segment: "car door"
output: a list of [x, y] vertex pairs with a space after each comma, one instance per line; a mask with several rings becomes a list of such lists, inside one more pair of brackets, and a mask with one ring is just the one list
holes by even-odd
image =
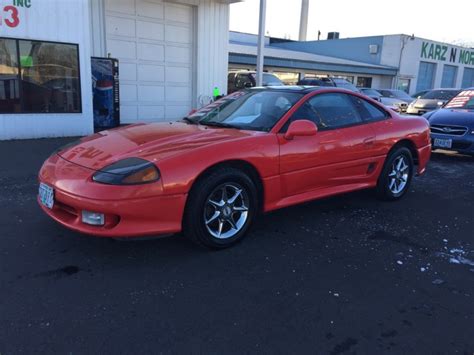
[[[372, 162], [371, 157], [375, 154], [374, 149], [375, 135], [372, 129], [365, 125], [349, 94], [335, 92], [318, 94], [306, 101], [290, 119], [279, 136], [280, 148], [280, 170], [283, 189], [282, 193], [286, 197], [320, 189], [330, 189], [345, 185], [356, 185], [365, 183]], [[292, 140], [286, 140], [282, 134], [291, 122], [299, 119], [309, 119], [316, 123], [318, 130], [317, 135], [305, 137], [296, 137]]]
[[391, 148], [393, 140], [390, 127], [392, 123], [390, 120], [391, 116], [387, 110], [364, 99], [356, 96], [352, 96], [353, 102], [366, 125], [368, 127], [374, 132], [375, 138], [373, 145], [373, 154], [375, 158], [375, 164], [382, 164], [389, 149]]

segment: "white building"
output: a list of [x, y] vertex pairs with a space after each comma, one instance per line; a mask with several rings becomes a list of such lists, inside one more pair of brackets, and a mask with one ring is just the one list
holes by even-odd
[[93, 132], [91, 56], [117, 58], [120, 62], [121, 122], [175, 120], [212, 96], [214, 86], [226, 93], [228, 62], [228, 36], [229, 4], [239, 0], [0, 0], [0, 10], [3, 20], [0, 26], [0, 139], [28, 138], [85, 135]]
[[[370, 82], [373, 88], [384, 88], [383, 85], [404, 90], [411, 94], [421, 91], [436, 88], [462, 88], [474, 86], [474, 49], [471, 49], [402, 34], [394, 35], [376, 36], [303, 42], [293, 41], [278, 41], [270, 44], [270, 47], [314, 55], [322, 55], [357, 62], [361, 65], [381, 66], [396, 69], [388, 84], [386, 78], [381, 82], [378, 74], [364, 75], [362, 82]], [[360, 78], [356, 71], [353, 76]]]

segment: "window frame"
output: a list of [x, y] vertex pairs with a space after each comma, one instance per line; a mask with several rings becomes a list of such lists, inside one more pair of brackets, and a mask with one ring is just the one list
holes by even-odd
[[[359, 116], [361, 120], [360, 122], [345, 125], [336, 127], [326, 128], [320, 128], [318, 125], [318, 132], [321, 131], [323, 132], [347, 128], [379, 122], [387, 120], [393, 118], [390, 112], [384, 108], [374, 104], [356, 94], [337, 91], [326, 91], [324, 92], [318, 93], [305, 97], [301, 103], [296, 110], [291, 115], [282, 126], [277, 133], [282, 134], [286, 133], [291, 123], [297, 120], [300, 120], [304, 118], [293, 120], [293, 119], [300, 109], [302, 108], [312, 100], [321, 95], [334, 94], [346, 95], [350, 103]], [[366, 101], [369, 104], [371, 104], [385, 113], [386, 117], [382, 119], [378, 120], [368, 120], [364, 118], [359, 110], [356, 106], [352, 100], [359, 99]], [[317, 124], [311, 120], [313, 123]]]
[[[0, 114], [5, 115], [30, 115], [34, 114], [43, 115], [52, 114], [56, 115], [61, 114], [66, 114], [70, 115], [83, 113], [82, 83], [81, 76], [80, 46], [78, 43], [55, 41], [41, 40], [25, 38], [12, 37], [8, 37], [0, 36], [0, 40], [14, 40], [16, 45], [18, 68], [17, 66], [18, 72], [17, 79], [19, 82], [20, 104], [21, 112], [1, 112]], [[20, 41], [43, 43], [55, 44], [64, 45], [70, 45], [75, 46], [77, 50], [76, 53], [78, 68], [77, 67], [78, 77], [78, 101], [79, 107], [78, 111], [74, 112], [51, 111], [51, 112], [34, 111], [24, 112], [24, 105], [22, 97], [23, 92], [22, 87], [23, 85], [21, 75], [21, 64]]]
[[[378, 119], [372, 119], [374, 118], [369, 119], [365, 118], [364, 117], [355, 103], [353, 103], [357, 110], [361, 116], [363, 121], [367, 123], [374, 123], [384, 121], [388, 119], [392, 118], [391, 114], [384, 108], [377, 105], [364, 98], [354, 95], [349, 95], [351, 96], [351, 100], [354, 101], [358, 99], [374, 107], [385, 114], [386, 115], [382, 118]], [[371, 112], [367, 112], [368, 115]]]

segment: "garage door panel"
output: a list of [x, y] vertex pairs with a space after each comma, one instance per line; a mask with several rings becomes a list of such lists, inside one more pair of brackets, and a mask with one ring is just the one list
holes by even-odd
[[153, 44], [149, 43], [139, 43], [138, 46], [138, 59], [142, 60], [155, 61], [164, 61], [165, 56], [164, 52], [165, 50], [164, 45]]
[[132, 38], [136, 36], [135, 29], [135, 20], [124, 18], [113, 16], [108, 16], [106, 22], [106, 28], [107, 34], [112, 35], [120, 36], [133, 37]]
[[166, 82], [169, 83], [189, 83], [191, 80], [191, 70], [188, 68], [179, 67], [167, 66], [166, 75]]
[[189, 28], [185, 27], [171, 25], [167, 25], [169, 26], [166, 26], [166, 34], [165, 39], [166, 41], [180, 43], [185, 44], [189, 44], [192, 42], [191, 31]]
[[138, 120], [155, 121], [174, 119], [182, 117], [190, 111], [192, 104], [193, 82], [193, 12], [192, 6], [164, 2], [159, 0], [106, 0], [106, 16], [107, 50], [114, 57], [119, 59], [120, 66], [122, 122], [134, 122]]
[[162, 3], [152, 2], [148, 1], [138, 0], [137, 3], [137, 14], [140, 16], [149, 17], [155, 19], [164, 19], [164, 7]]
[[136, 43], [134, 42], [122, 40], [114, 39], [108, 39], [107, 44], [108, 52], [112, 53], [114, 58], [125, 59], [136, 59]]
[[187, 47], [183, 47], [169, 46], [170, 45], [166, 46], [166, 53], [165, 58], [166, 62], [176, 63], [180, 63], [185, 64], [190, 63], [191, 53], [191, 48]]
[[142, 39], [146, 39], [158, 41], [163, 41], [165, 38], [165, 28], [164, 24], [145, 21], [137, 21], [137, 34], [138, 38]]
[[137, 111], [137, 106], [135, 105], [121, 105], [120, 107], [121, 113], [120, 111], [121, 121], [126, 122], [134, 122], [138, 120]]
[[164, 86], [150, 85], [143, 85], [138, 87], [139, 102], [152, 102], [165, 101], [165, 90]]
[[167, 101], [189, 101], [191, 96], [191, 91], [189, 87], [183, 86], [175, 86], [167, 85], [165, 92], [165, 97]]
[[120, 65], [120, 80], [123, 81], [136, 81], [137, 79], [137, 65], [134, 63], [129, 63], [121, 62]]
[[120, 87], [121, 101], [126, 102], [136, 102], [137, 100], [137, 86], [134, 84], [130, 84], [120, 83]]
[[152, 121], [163, 120], [164, 116], [165, 109], [164, 106], [160, 105], [151, 105], [147, 106], [141, 105], [138, 110], [138, 119], [141, 121], [145, 120], [150, 121]]
[[165, 70], [164, 66], [140, 64], [138, 68], [138, 77], [139, 81], [160, 82], [164, 82], [165, 80]]
[[135, 14], [135, 0], [106, 0], [106, 9], [116, 12], [118, 12], [126, 14]]
[[165, 7], [165, 18], [167, 21], [180, 22], [184, 24], [188, 24], [191, 23], [192, 19], [192, 8], [188, 6], [183, 6], [175, 4], [166, 4]]
[[188, 115], [191, 109], [190, 105], [167, 105], [166, 108], [165, 116], [166, 120], [175, 120], [180, 119]]

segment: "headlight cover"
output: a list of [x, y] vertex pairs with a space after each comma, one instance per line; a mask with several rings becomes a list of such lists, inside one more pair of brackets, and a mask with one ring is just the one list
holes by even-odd
[[152, 163], [144, 159], [138, 158], [126, 158], [107, 166], [94, 174], [92, 178], [95, 182], [112, 185], [134, 185], [152, 183], [158, 181], [160, 177], [160, 173], [157, 167]]

